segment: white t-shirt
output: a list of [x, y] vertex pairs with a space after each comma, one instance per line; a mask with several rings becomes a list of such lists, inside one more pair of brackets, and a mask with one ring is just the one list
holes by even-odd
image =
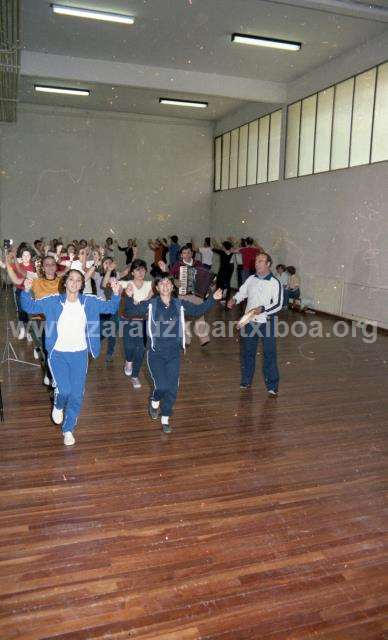
[[277, 277], [282, 285], [285, 286], [287, 286], [289, 281], [289, 275], [287, 271], [285, 271], [280, 274], [280, 276], [278, 273]]
[[[66, 261], [66, 266], [68, 266], [72, 269], [80, 270], [79, 271], [85, 276], [85, 272], [82, 266], [82, 264], [80, 260], [76, 259], [76, 260], [69, 261], [71, 260]], [[85, 287], [83, 293], [86, 294], [93, 294], [91, 279], [90, 277], [89, 280], [85, 282]], [[87, 260], [86, 263], [86, 267], [87, 271], [94, 263], [94, 260]]]
[[86, 336], [85, 332], [86, 326], [86, 317], [84, 309], [78, 298], [77, 301], [73, 302], [66, 301], [63, 307], [63, 310], [58, 320], [57, 327], [58, 336], [54, 348], [56, 351], [69, 352], [75, 352], [87, 349]]
[[200, 247], [199, 250], [202, 259], [202, 263], [207, 265], [212, 266], [213, 256], [213, 250], [209, 247]]
[[148, 298], [149, 294], [152, 289], [152, 282], [150, 281], [144, 281], [142, 287], [138, 288], [133, 282], [133, 288], [134, 292], [133, 297], [134, 302], [137, 303], [141, 302]]

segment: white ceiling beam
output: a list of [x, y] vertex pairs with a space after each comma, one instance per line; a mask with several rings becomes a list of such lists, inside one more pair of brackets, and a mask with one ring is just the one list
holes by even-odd
[[92, 84], [96, 83], [127, 86], [164, 91], [191, 93], [197, 95], [208, 95], [260, 102], [285, 103], [287, 98], [287, 91], [286, 84], [242, 77], [221, 75], [167, 68], [145, 66], [127, 63], [71, 57], [27, 51], [22, 51], [21, 62], [21, 75], [26, 76], [55, 79], [59, 81], [78, 81]]
[[264, 0], [267, 2], [322, 11], [362, 19], [388, 23], [388, 8], [375, 5], [371, 2], [366, 5], [356, 0]]

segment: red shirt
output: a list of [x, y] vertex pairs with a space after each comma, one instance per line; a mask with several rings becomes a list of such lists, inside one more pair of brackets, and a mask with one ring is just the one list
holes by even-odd
[[255, 261], [256, 257], [260, 252], [260, 248], [251, 246], [243, 247], [238, 250], [242, 256], [243, 264], [243, 269], [249, 271], [255, 271]]
[[[36, 272], [35, 267], [33, 263], [30, 263], [26, 265], [17, 262], [12, 265], [12, 267], [17, 277], [25, 279], [26, 277], [26, 272], [30, 272], [34, 273]], [[19, 289], [24, 290], [24, 284], [19, 284], [21, 285], [14, 285]]]

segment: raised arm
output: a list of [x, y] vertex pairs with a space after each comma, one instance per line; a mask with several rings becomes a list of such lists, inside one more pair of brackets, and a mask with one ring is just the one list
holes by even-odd
[[7, 253], [5, 258], [6, 262], [1, 265], [2, 267], [6, 269], [9, 277], [11, 281], [14, 285], [19, 286], [23, 284], [24, 280], [25, 279], [21, 276], [17, 276], [14, 269], [13, 268], [11, 260], [12, 260], [13, 256], [13, 254]]
[[85, 275], [85, 282], [86, 282], [91, 279], [96, 269], [97, 264], [93, 264], [86, 270]]
[[116, 272], [117, 276], [116, 275], [118, 281], [122, 279], [129, 274], [131, 265], [129, 263], [123, 270], [119, 272]]
[[190, 302], [186, 300], [182, 300], [182, 304], [187, 314], [191, 316], [196, 317], [200, 316], [209, 311], [216, 303], [218, 301], [222, 299], [222, 289], [217, 289], [214, 294], [202, 303], [197, 305]]
[[[98, 306], [98, 310], [100, 314], [115, 314], [119, 307], [121, 298], [120, 294], [113, 294], [111, 300], [107, 301], [101, 299], [103, 298], [94, 298]], [[113, 291], [113, 284], [112, 289]]]
[[149, 302], [150, 301], [146, 300], [136, 304], [133, 299], [133, 285], [131, 281], [127, 287], [125, 291], [126, 294], [125, 299], [125, 315], [129, 317], [137, 317], [146, 316], [148, 308]]
[[26, 278], [24, 284], [25, 290], [21, 292], [21, 296], [20, 298], [22, 309], [26, 312], [30, 314], [38, 314], [45, 313], [47, 297], [38, 300], [34, 300], [31, 296], [30, 290], [32, 286], [32, 280]]
[[248, 293], [247, 284], [249, 280], [249, 277], [243, 284], [235, 295], [229, 301], [227, 305], [228, 308], [232, 308], [236, 302], [238, 304], [248, 297]]
[[116, 263], [112, 262], [112, 264], [111, 268], [108, 268], [104, 275], [102, 283], [102, 285], [100, 285], [104, 288], [107, 287], [110, 282], [111, 275], [113, 270], [116, 270], [117, 266], [116, 267]]

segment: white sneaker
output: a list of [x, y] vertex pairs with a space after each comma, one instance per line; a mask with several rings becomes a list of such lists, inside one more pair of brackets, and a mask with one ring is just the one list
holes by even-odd
[[26, 334], [27, 342], [31, 343], [33, 340], [31, 334], [27, 332]]
[[38, 360], [39, 358], [39, 354], [37, 350], [37, 349], [34, 348], [33, 352], [33, 356], [35, 360]]
[[132, 381], [133, 388], [137, 389], [142, 387], [142, 386], [138, 377], [131, 377], [131, 383]]
[[46, 375], [45, 375], [43, 380], [43, 384], [46, 386], [50, 386], [51, 385], [50, 378]]
[[75, 439], [71, 431], [67, 431], [63, 433], [64, 437], [64, 444], [68, 446], [74, 445], [75, 443]]
[[18, 337], [19, 340], [23, 340], [25, 338], [26, 334], [25, 327], [22, 325], [19, 330]]
[[60, 425], [63, 421], [63, 409], [57, 409], [54, 404], [52, 411], [52, 419], [55, 424]]
[[132, 376], [132, 372], [133, 366], [132, 368], [132, 363], [129, 365], [125, 364], [124, 367], [124, 374], [129, 377]]

